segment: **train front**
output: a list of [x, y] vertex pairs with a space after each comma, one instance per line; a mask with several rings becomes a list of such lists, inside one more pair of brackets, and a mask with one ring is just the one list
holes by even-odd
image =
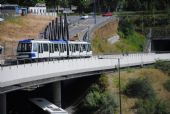
[[21, 40], [23, 41], [19, 41], [17, 49], [17, 59], [35, 59], [36, 58], [36, 54], [33, 49], [33, 45], [32, 40]]

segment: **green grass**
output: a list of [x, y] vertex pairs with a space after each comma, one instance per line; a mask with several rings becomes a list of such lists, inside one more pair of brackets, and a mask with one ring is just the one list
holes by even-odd
[[122, 38], [121, 40], [114, 44], [110, 44], [107, 40], [108, 39], [104, 39], [98, 38], [97, 37], [93, 39], [92, 43], [93, 47], [93, 50], [94, 54], [108, 54], [113, 53], [128, 52], [139, 52], [143, 51], [143, 46], [145, 42], [145, 40], [144, 36], [136, 32], [133, 32], [133, 33], [125, 38]]

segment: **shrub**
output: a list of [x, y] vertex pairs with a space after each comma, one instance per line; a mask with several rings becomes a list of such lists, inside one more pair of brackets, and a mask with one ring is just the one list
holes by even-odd
[[108, 91], [105, 91], [108, 89], [106, 89], [108, 82], [108, 78], [106, 76], [102, 75], [99, 79], [97, 83], [98, 84], [93, 84], [90, 88], [88, 92], [83, 101], [76, 112], [76, 114], [92, 114], [94, 113], [99, 114], [103, 113], [101, 114], [113, 114], [114, 110], [115, 112], [117, 107], [118, 106], [116, 100], [115, 101], [115, 96], [113, 96], [113, 94]]
[[113, 114], [114, 111], [115, 113], [117, 106], [118, 108], [118, 104], [115, 99], [116, 99], [114, 95], [109, 92], [105, 92], [104, 94], [103, 92], [101, 99], [101, 104], [99, 112], [100, 110], [100, 114]]
[[147, 79], [145, 78], [139, 78], [135, 79], [131, 79], [128, 83], [123, 90], [123, 93], [128, 96], [131, 97], [133, 97], [145, 99], [150, 99], [155, 98], [155, 94], [153, 89], [151, 85]]
[[124, 18], [120, 20], [119, 26], [119, 30], [122, 31], [125, 36], [131, 35], [132, 34], [134, 30], [133, 24], [128, 18]]
[[101, 97], [100, 93], [96, 91], [93, 91], [91, 92], [85, 97], [84, 106], [85, 107], [89, 109], [94, 110], [98, 108], [99, 108], [99, 107], [101, 103]]
[[103, 73], [99, 79], [98, 84], [103, 91], [105, 91], [108, 86], [109, 86], [108, 81], [108, 77], [105, 75]]
[[170, 62], [164, 61], [160, 61], [160, 60], [155, 63], [155, 68], [162, 70], [164, 72], [168, 72], [166, 73], [170, 74]]
[[168, 104], [160, 100], [154, 99], [156, 100], [139, 100], [136, 105], [137, 105], [137, 114], [170, 114], [170, 112], [169, 108], [170, 108]]
[[164, 88], [168, 91], [170, 92], [170, 80], [167, 80], [164, 84]]
[[[85, 98], [85, 99], [81, 108], [83, 109], [83, 114], [84, 114], [84, 110], [86, 110], [86, 113], [91, 114], [95, 112], [104, 114], [111, 114], [115, 111], [116, 111], [117, 106], [118, 106], [114, 96], [109, 92], [99, 93], [101, 92], [95, 91], [90, 91]], [[79, 114], [81, 113], [82, 114], [82, 112], [79, 112]]]

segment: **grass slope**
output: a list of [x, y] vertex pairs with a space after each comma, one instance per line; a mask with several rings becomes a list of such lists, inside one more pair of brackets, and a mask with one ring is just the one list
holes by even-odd
[[27, 15], [29, 16], [17, 17], [10, 19], [5, 20], [3, 23], [0, 23], [0, 42], [7, 41], [12, 41], [28, 38], [37, 38], [39, 33], [40, 32], [44, 29], [47, 24], [53, 19], [54, 19], [54, 17], [40, 16], [35, 16]]
[[144, 36], [143, 36], [140, 34], [136, 32], [133, 33], [133, 34], [129, 36], [125, 39], [126, 38], [121, 38], [120, 41], [119, 41], [114, 44], [110, 44], [107, 40], [106, 38], [95, 37], [92, 42], [93, 48], [93, 50], [94, 54], [98, 54], [105, 53], [103, 54], [113, 53], [128, 52], [139, 52], [143, 51], [143, 47], [145, 40]]
[[[170, 79], [170, 77], [168, 75], [157, 69], [149, 68], [144, 68], [140, 69], [129, 69], [125, 71], [121, 71], [121, 82], [122, 90], [126, 84], [129, 80], [129, 79], [141, 77], [146, 77], [149, 81], [153, 87], [156, 92], [158, 98], [164, 101], [170, 101], [170, 92], [167, 91], [163, 86], [163, 85], [166, 81]], [[135, 102], [138, 100], [134, 98], [129, 98], [123, 95], [122, 96], [122, 109], [123, 113], [128, 114], [135, 114], [135, 109], [134, 111]], [[108, 90], [113, 92], [113, 93], [118, 95], [118, 74], [116, 73], [112, 73], [114, 74], [107, 74], [109, 86], [108, 85]]]

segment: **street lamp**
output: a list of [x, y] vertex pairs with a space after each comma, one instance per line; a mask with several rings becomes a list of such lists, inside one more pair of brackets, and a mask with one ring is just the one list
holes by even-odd
[[120, 114], [122, 114], [122, 110], [121, 97], [121, 87], [120, 74], [120, 58], [119, 57], [117, 58], [107, 58], [99, 57], [99, 59], [117, 59], [118, 63], [117, 70], [118, 68], [118, 72], [119, 84], [119, 110]]
[[96, 25], [96, 0], [94, 0], [94, 10], [93, 8], [94, 12], [94, 22]]

